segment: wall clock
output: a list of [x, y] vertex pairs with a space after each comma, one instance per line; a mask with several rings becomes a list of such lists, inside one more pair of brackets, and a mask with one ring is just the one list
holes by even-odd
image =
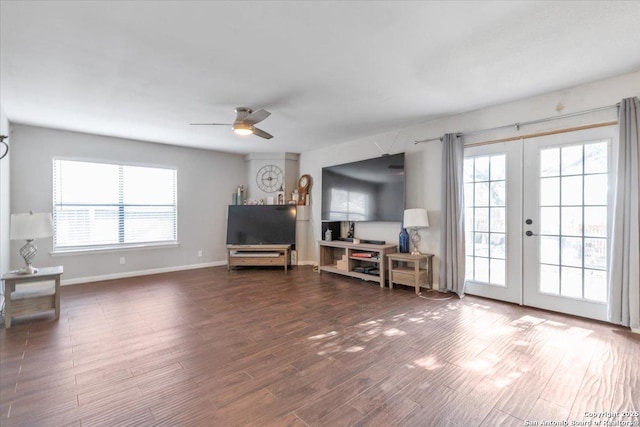
[[259, 169], [256, 175], [256, 182], [258, 187], [263, 191], [267, 193], [272, 193], [280, 190], [283, 185], [283, 172], [281, 168], [275, 165], [266, 165]]
[[298, 181], [298, 186], [299, 196], [298, 205], [303, 205], [303, 206], [307, 204], [307, 199], [309, 188], [311, 184], [311, 179], [310, 175], [306, 174], [302, 175]]

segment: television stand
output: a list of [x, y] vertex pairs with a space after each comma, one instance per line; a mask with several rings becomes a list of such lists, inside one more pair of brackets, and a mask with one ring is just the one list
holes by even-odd
[[283, 266], [285, 271], [287, 271], [290, 260], [291, 245], [285, 244], [276, 245], [272, 244], [267, 244], [263, 245], [227, 245], [227, 261], [228, 272], [232, 267], [241, 266]]
[[357, 278], [369, 281], [373, 281], [379, 283], [380, 287], [384, 287], [387, 277], [385, 260], [387, 255], [397, 251], [397, 246], [392, 244], [367, 244], [365, 243], [355, 244], [351, 242], [337, 241], [319, 241], [320, 260], [319, 267], [319, 272], [329, 272]]

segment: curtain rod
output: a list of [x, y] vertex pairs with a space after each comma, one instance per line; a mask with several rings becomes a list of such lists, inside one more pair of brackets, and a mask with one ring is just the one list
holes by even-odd
[[[552, 121], [560, 119], [583, 115], [618, 107], [621, 104], [617, 103], [617, 104], [601, 107], [591, 109], [567, 114], [564, 115], [551, 117], [506, 125], [497, 126], [495, 127], [465, 132], [456, 133], [457, 136], [466, 136], [484, 132], [506, 128], [510, 128], [514, 127], [518, 132], [522, 126]], [[442, 137], [435, 137], [414, 141], [414, 145], [438, 140], [442, 141]]]

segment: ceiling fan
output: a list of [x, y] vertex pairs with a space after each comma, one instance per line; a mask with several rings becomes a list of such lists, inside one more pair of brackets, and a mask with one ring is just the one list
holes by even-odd
[[242, 107], [235, 108], [236, 118], [233, 123], [191, 123], [191, 125], [210, 125], [231, 126], [234, 132], [239, 135], [249, 135], [253, 134], [266, 139], [272, 139], [272, 135], [254, 126], [256, 124], [266, 119], [271, 113], [263, 109], [258, 110], [254, 112], [250, 108]]

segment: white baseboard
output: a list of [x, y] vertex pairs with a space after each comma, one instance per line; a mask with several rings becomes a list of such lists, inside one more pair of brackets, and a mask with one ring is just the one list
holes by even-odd
[[317, 262], [313, 261], [302, 261], [298, 260], [297, 265], [309, 265], [314, 266], [312, 265], [317, 265]]
[[226, 265], [227, 261], [217, 261], [213, 262], [169, 267], [118, 273], [104, 275], [84, 277], [66, 280], [61, 280], [61, 284], [62, 286], [93, 282], [140, 276], [154, 274], [171, 272], [203, 268]]

